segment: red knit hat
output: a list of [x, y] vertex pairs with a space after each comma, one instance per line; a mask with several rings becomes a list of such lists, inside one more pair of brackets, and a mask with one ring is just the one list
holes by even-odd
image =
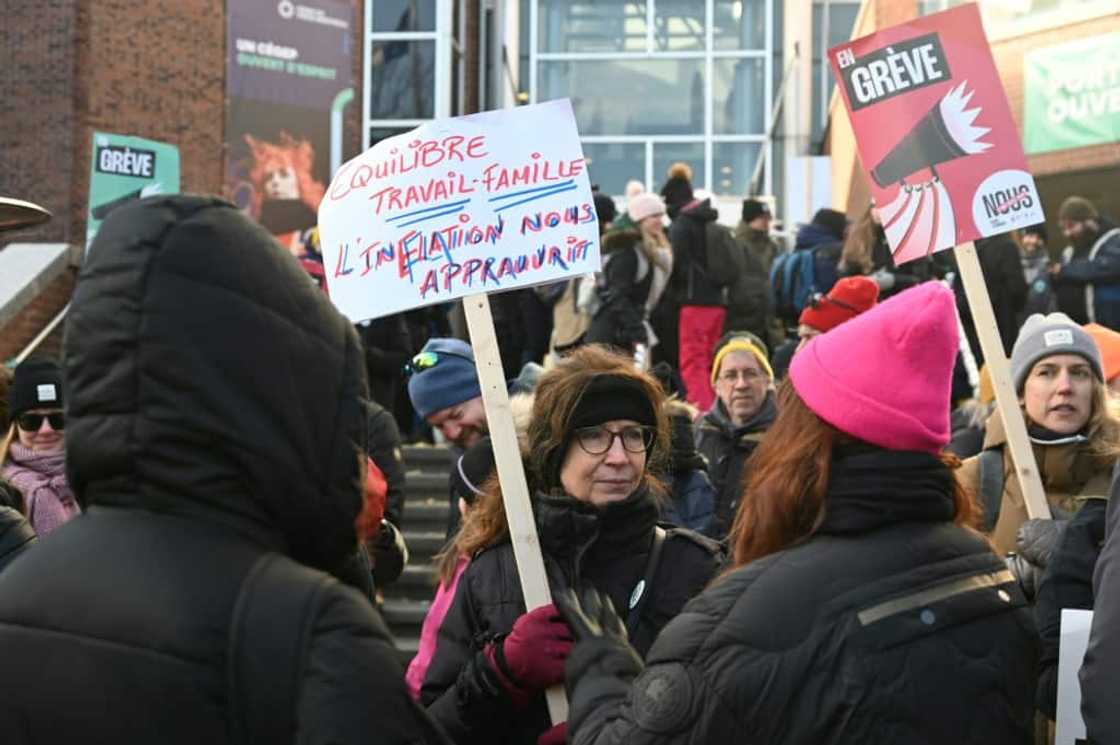
[[865, 276], [855, 276], [839, 279], [826, 296], [810, 300], [799, 317], [799, 323], [809, 326], [823, 333], [876, 306], [880, 289], [875, 281]]

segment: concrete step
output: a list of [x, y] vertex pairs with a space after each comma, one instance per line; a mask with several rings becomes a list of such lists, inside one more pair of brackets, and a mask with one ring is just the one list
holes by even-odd
[[400, 526], [406, 535], [410, 532], [437, 532], [442, 531], [446, 534], [449, 504], [446, 494], [438, 498], [416, 499], [410, 499], [406, 502], [403, 519], [404, 525]]
[[404, 460], [408, 468], [422, 468], [436, 470], [446, 470], [452, 463], [452, 454], [450, 448], [444, 445], [435, 446], [429, 445], [407, 445], [402, 448]]
[[391, 587], [396, 591], [394, 595], [400, 595], [406, 590], [414, 590], [421, 589], [425, 591], [429, 598], [434, 593], [437, 583], [435, 565], [430, 563], [411, 563], [403, 568], [400, 578]]
[[446, 501], [449, 493], [449, 470], [436, 471], [426, 470], [409, 470], [406, 474], [407, 483], [406, 488], [410, 503], [414, 499], [425, 499], [441, 497]]
[[435, 555], [441, 551], [446, 543], [446, 530], [406, 530], [403, 533], [409, 549], [411, 563], [420, 563], [432, 560]]
[[431, 600], [414, 600], [398, 598], [387, 598], [381, 606], [381, 612], [385, 620], [392, 628], [403, 630], [407, 627], [414, 626], [417, 634], [431, 605]]

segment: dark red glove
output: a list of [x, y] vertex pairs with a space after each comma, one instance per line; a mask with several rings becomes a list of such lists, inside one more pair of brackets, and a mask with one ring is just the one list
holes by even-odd
[[515, 622], [511, 631], [499, 647], [492, 644], [486, 651], [487, 658], [502, 680], [503, 686], [513, 695], [536, 692], [563, 681], [564, 675], [564, 663], [573, 646], [574, 641], [570, 630], [554, 605], [550, 604], [535, 609], [519, 617]]
[[564, 745], [566, 741], [566, 721], [552, 727], [541, 734], [538, 738], [537, 745]]

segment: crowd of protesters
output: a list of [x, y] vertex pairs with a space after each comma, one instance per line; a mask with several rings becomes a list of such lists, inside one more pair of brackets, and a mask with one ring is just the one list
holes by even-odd
[[[474, 353], [455, 305], [433, 306], [352, 326], [265, 231], [222, 200], [181, 195], [140, 200], [110, 214], [86, 256], [68, 315], [62, 360], [31, 358], [0, 374], [0, 660], [0, 740], [5, 742], [598, 743], [1046, 743], [1054, 738], [1061, 609], [1094, 609], [1092, 637], [1080, 676], [1089, 743], [1120, 743], [1120, 716], [1110, 703], [1120, 683], [1120, 510], [1111, 499], [1120, 449], [1120, 231], [1084, 198], [1069, 197], [1056, 213], [1067, 247], [1052, 246], [1042, 226], [977, 242], [982, 269], [1052, 519], [1031, 519], [1007, 441], [1001, 413], [951, 251], [896, 267], [874, 204], [855, 217], [824, 208], [781, 245], [766, 202], [744, 199], [739, 225], [731, 230], [683, 163], [673, 165], [659, 194], [631, 182], [623, 206], [596, 192], [603, 261], [601, 273], [491, 296], [499, 350], [553, 604], [529, 609], [522, 594]], [[399, 526], [408, 513], [402, 443], [428, 440], [451, 446], [447, 540], [416, 657], [402, 670], [376, 600], [409, 559]], [[544, 694], [563, 684], [571, 706], [567, 723], [550, 721]]]

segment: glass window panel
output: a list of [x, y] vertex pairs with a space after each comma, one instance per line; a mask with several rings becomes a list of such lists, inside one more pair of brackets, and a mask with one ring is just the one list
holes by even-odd
[[654, 190], [659, 191], [667, 179], [667, 172], [672, 164], [678, 162], [685, 162], [692, 168], [692, 184], [694, 189], [701, 188], [706, 184], [704, 161], [704, 146], [702, 142], [695, 143], [654, 143], [653, 150], [653, 168]]
[[705, 49], [706, 43], [705, 16], [705, 4], [696, 0], [655, 0], [655, 16], [654, 47], [656, 51], [701, 51]]
[[538, 100], [571, 97], [581, 135], [655, 134], [702, 134], [704, 110], [704, 61], [700, 59], [677, 60], [653, 59], [636, 60], [544, 61], [540, 63], [538, 78]]
[[382, 41], [372, 43], [371, 52], [370, 119], [432, 118], [434, 114], [433, 103], [435, 79], [434, 71], [435, 41]]
[[748, 192], [749, 184], [761, 147], [760, 143], [718, 143], [713, 143], [712, 166], [713, 170], [712, 189], [714, 194], [745, 197]]
[[374, 127], [370, 129], [370, 146], [376, 145], [383, 140], [393, 136], [407, 132], [415, 127], [397, 128], [384, 128]]
[[766, 45], [766, 17], [764, 0], [715, 0], [713, 7], [713, 41], [715, 50], [733, 50], [764, 49]]
[[614, 196], [622, 196], [625, 192], [625, 184], [633, 178], [644, 182], [645, 174], [645, 145], [641, 143], [584, 143], [583, 150], [587, 165], [589, 177], [592, 184], [598, 184], [603, 193]]
[[645, 0], [541, 0], [538, 9], [538, 38], [541, 52], [587, 52], [646, 51], [647, 13]]
[[744, 59], [716, 59], [713, 63], [713, 131], [717, 134], [763, 134], [765, 125], [765, 69], [764, 60], [760, 58]]
[[372, 31], [378, 33], [412, 31], [435, 31], [435, 10], [436, 0], [375, 0], [371, 3]]

